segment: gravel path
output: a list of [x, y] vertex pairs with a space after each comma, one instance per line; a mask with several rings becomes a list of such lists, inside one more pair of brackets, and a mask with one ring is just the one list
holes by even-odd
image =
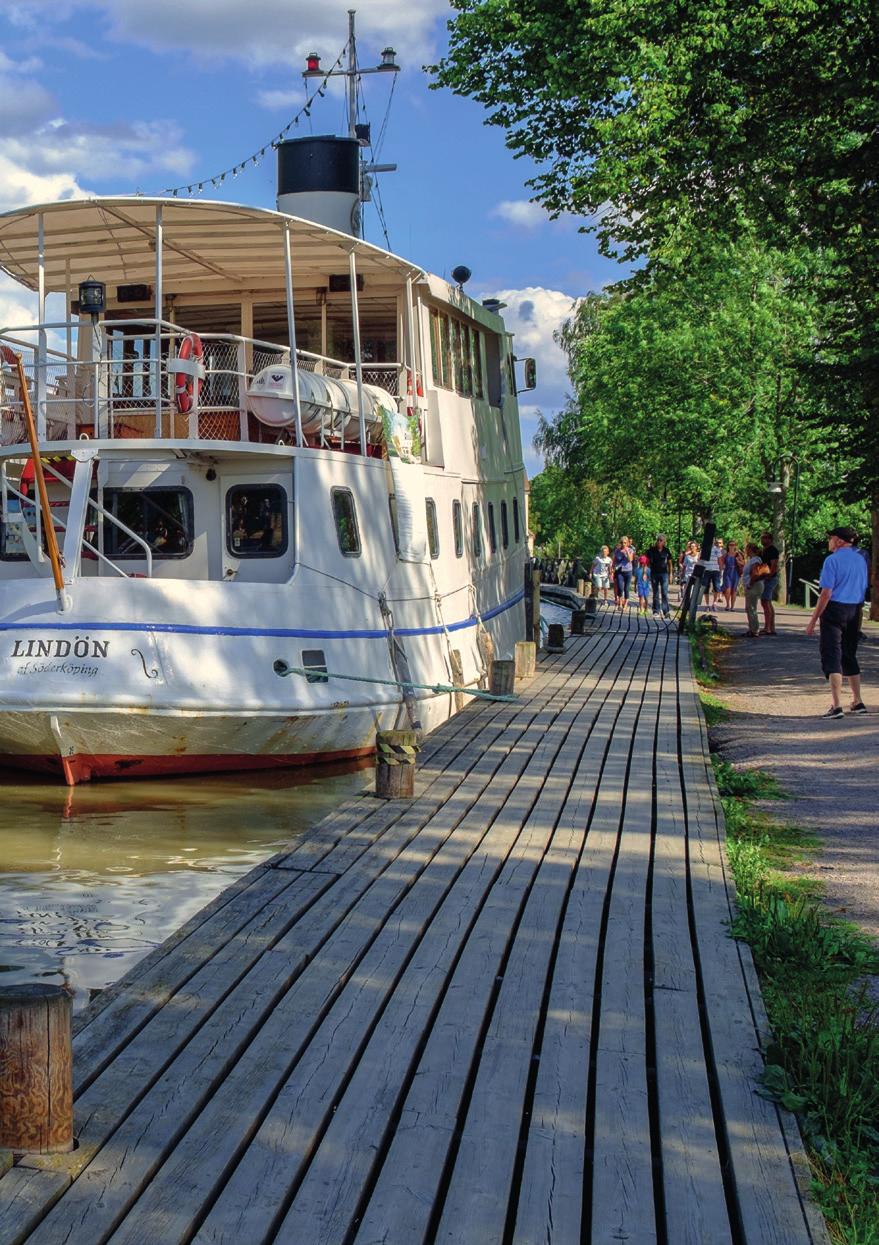
[[[787, 802], [766, 804], [766, 810], [821, 833], [824, 851], [806, 871], [821, 881], [829, 906], [879, 939], [879, 698], [879, 624], [867, 624], [858, 650], [868, 716], [822, 721], [819, 716], [831, 703], [820, 668], [817, 636], [810, 639], [803, 634], [808, 615], [803, 609], [777, 609], [777, 638], [744, 639], [745, 617], [741, 607], [731, 614], [720, 609], [718, 622], [736, 637], [720, 656], [721, 683], [716, 694], [732, 711], [729, 719], [710, 730], [712, 745], [733, 763], [769, 770], [792, 796]], [[843, 704], [848, 705], [848, 689], [844, 684]]]

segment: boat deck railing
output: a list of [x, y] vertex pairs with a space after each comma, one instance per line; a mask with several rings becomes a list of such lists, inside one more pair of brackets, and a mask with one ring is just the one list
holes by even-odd
[[[67, 441], [77, 438], [157, 438], [298, 443], [295, 425], [278, 428], [262, 425], [252, 413], [247, 395], [254, 378], [266, 367], [290, 365], [289, 346], [228, 333], [198, 333], [203, 358], [193, 358], [193, 331], [171, 323], [147, 319], [103, 320], [93, 326], [83, 321], [45, 323], [0, 329], [0, 354], [7, 358], [3, 347], [21, 355], [42, 441]], [[0, 370], [0, 445], [18, 445], [26, 441], [23, 406], [14, 370], [4, 363]], [[355, 451], [361, 446], [344, 432], [345, 415], [329, 411], [318, 427], [302, 435], [302, 445], [340, 445]], [[302, 350], [295, 351], [296, 368], [336, 379], [356, 380], [356, 364]], [[362, 362], [360, 382], [381, 387], [396, 399], [401, 394], [403, 365], [396, 363]], [[86, 349], [73, 350], [74, 334], [91, 337]]]

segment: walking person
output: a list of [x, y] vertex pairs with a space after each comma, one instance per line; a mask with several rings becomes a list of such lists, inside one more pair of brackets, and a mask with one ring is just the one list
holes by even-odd
[[723, 566], [722, 589], [726, 610], [734, 610], [744, 563], [743, 557], [737, 546], [737, 542], [730, 540], [727, 546], [727, 551], [723, 559]]
[[776, 636], [775, 619], [775, 613], [773, 600], [778, 581], [778, 575], [779, 551], [773, 542], [772, 532], [764, 531], [761, 535], [762, 558], [767, 566], [769, 573], [763, 580], [763, 592], [761, 598], [761, 602], [764, 618], [764, 627], [759, 634], [770, 636]]
[[651, 590], [651, 574], [648, 557], [642, 554], [638, 559], [638, 563], [635, 571], [636, 591], [639, 614], [643, 614], [646, 619], [648, 611], [648, 602]]
[[[747, 559], [744, 564], [742, 575], [742, 581], [745, 593], [745, 608], [748, 624], [748, 629], [745, 634], [749, 638], [756, 638], [759, 633], [758, 604], [761, 599], [763, 588], [763, 579], [766, 569], [761, 556], [759, 547], [752, 543], [746, 545]], [[760, 567], [765, 568], [762, 574]]]
[[613, 554], [613, 566], [616, 591], [616, 604], [621, 611], [625, 610], [628, 604], [629, 590], [633, 572], [634, 550], [628, 536], [623, 536]]
[[672, 556], [667, 547], [665, 534], [659, 532], [654, 543], [647, 551], [647, 556], [652, 586], [652, 601], [653, 617], [658, 619], [660, 615], [667, 620], [670, 616], [668, 593], [669, 580], [673, 566]]
[[681, 558], [680, 587], [680, 599], [682, 603], [686, 591], [686, 587], [692, 575], [699, 556], [699, 549], [698, 544], [694, 541], [689, 541]]
[[[705, 601], [705, 608], [717, 614], [717, 604], [721, 597], [721, 564], [723, 560], [723, 540], [719, 537], [715, 537], [715, 542], [711, 546], [711, 551], [706, 564], [702, 576], [703, 601]], [[712, 592], [715, 599], [711, 600]]]
[[813, 636], [816, 625], [820, 625], [820, 654], [822, 670], [829, 683], [832, 705], [821, 717], [838, 720], [844, 716], [841, 700], [843, 678], [848, 678], [851, 697], [849, 712], [856, 715], [866, 714], [867, 710], [861, 698], [860, 668], [856, 656], [860, 633], [862, 609], [867, 587], [867, 570], [865, 561], [856, 548], [858, 537], [852, 528], [840, 525], [828, 533], [829, 556], [824, 561], [819, 580], [821, 592], [806, 628], [806, 635]]
[[603, 600], [607, 602], [610, 583], [612, 561], [608, 545], [603, 545], [600, 551], [593, 560], [592, 571], [593, 596], [597, 598], [599, 591], [603, 593]]

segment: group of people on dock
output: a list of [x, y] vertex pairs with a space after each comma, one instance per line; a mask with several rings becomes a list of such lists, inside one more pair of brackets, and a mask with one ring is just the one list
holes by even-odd
[[[809, 636], [820, 626], [821, 665], [831, 691], [831, 707], [823, 717], [842, 718], [841, 696], [843, 677], [849, 680], [852, 700], [848, 712], [859, 715], [867, 712], [861, 699], [860, 672], [856, 654], [861, 625], [861, 615], [868, 583], [867, 561], [853, 528], [842, 526], [828, 532], [829, 553], [821, 573], [819, 598], [805, 630]], [[629, 535], [622, 536], [614, 548], [604, 544], [594, 558], [591, 569], [592, 595], [608, 601], [612, 593], [614, 608], [625, 612], [633, 602], [645, 617], [651, 605], [654, 619], [670, 619], [669, 584], [677, 582], [681, 602], [701, 556], [698, 543], [691, 540], [675, 559], [668, 548], [665, 534], [659, 533], [651, 546], [640, 555]], [[725, 611], [736, 611], [739, 594], [743, 593], [748, 638], [777, 635], [774, 600], [778, 584], [780, 554], [770, 531], [762, 532], [759, 543], [715, 537], [702, 572], [703, 606], [708, 613], [717, 613], [722, 601]]]
[[[681, 601], [700, 555], [699, 543], [691, 540], [675, 559], [668, 547], [665, 533], [659, 533], [651, 547], [639, 554], [630, 536], [624, 535], [613, 549], [604, 544], [594, 558], [591, 571], [593, 594], [607, 601], [612, 592], [614, 607], [623, 612], [633, 602], [645, 617], [652, 607], [653, 618], [670, 618], [669, 585], [677, 583]], [[760, 545], [715, 537], [702, 577], [704, 607], [710, 612], [716, 612], [722, 601], [725, 611], [736, 610], [739, 593], [743, 592], [748, 624], [747, 636], [775, 635], [774, 597], [779, 577], [779, 552], [769, 531], [760, 536]], [[763, 626], [758, 625], [758, 604], [763, 608]]]

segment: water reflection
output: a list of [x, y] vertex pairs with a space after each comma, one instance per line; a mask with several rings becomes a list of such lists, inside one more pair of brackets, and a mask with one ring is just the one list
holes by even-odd
[[68, 983], [73, 989], [75, 1010], [87, 1004], [90, 991], [110, 984], [232, 881], [319, 820], [349, 794], [363, 789], [368, 777], [361, 765], [243, 776], [239, 774], [82, 785], [72, 789], [23, 779], [19, 774], [0, 773], [0, 980], [9, 984], [39, 979]]

